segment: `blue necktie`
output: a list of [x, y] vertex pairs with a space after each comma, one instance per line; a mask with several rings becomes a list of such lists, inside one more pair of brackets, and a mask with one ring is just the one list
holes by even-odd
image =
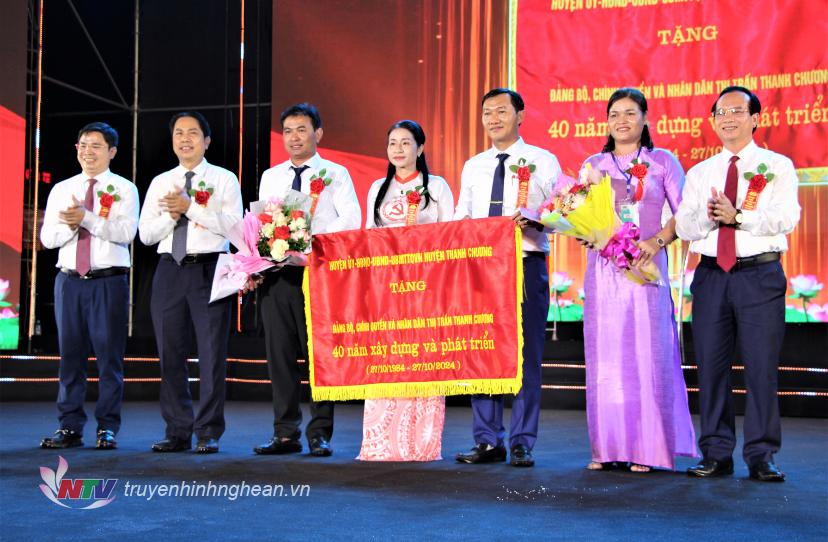
[[[174, 228], [173, 235], [171, 252], [172, 256], [179, 265], [187, 255], [187, 246], [188, 219], [185, 215], [181, 215], [178, 220]], [[185, 173], [185, 192], [189, 193], [192, 183], [192, 178], [196, 173], [189, 171]]]
[[494, 175], [491, 193], [489, 212], [488, 216], [503, 216], [503, 202], [505, 171], [505, 160], [510, 156], [504, 152], [497, 155], [499, 162], [495, 170]]
[[303, 171], [309, 168], [309, 166], [305, 165], [300, 167], [291, 166], [291, 169], [294, 170], [295, 175], [293, 180], [292, 189], [301, 192], [301, 175]]

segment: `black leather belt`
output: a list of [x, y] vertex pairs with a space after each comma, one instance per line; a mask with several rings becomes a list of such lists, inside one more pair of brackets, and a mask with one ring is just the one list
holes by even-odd
[[[766, 252], [753, 256], [740, 258], [736, 258], [736, 262], [732, 270], [737, 271], [780, 260], [781, 256], [779, 252]], [[701, 258], [700, 265], [704, 265], [706, 267], [718, 268], [717, 259], [713, 257], [702, 255]]]
[[545, 258], [547, 255], [547, 253], [539, 251], [527, 251], [525, 252], [524, 253], [524, 258], [532, 257], [537, 258]]
[[[183, 259], [179, 265], [198, 264], [217, 262], [220, 253], [199, 253], [197, 254], [189, 254]], [[164, 253], [160, 257], [167, 261], [178, 264], [170, 253]]]
[[65, 268], [61, 268], [61, 272], [67, 275], [75, 278], [92, 279], [102, 278], [127, 274], [129, 271], [129, 267], [111, 267], [109, 268], [91, 270], [85, 275], [81, 275], [75, 270]]

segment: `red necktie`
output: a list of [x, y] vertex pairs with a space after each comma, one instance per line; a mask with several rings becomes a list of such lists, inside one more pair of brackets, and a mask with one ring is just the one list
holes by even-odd
[[[80, 276], [86, 275], [91, 269], [91, 259], [90, 255], [91, 245], [91, 233], [80, 225], [78, 232], [78, 239], [76, 249], [76, 270]], [[88, 186], [84, 202], [84, 208], [90, 211], [94, 210], [94, 192], [93, 188], [95, 183], [95, 179], [88, 179]]]
[[[735, 226], [723, 225], [718, 229], [717, 263], [725, 272], [729, 272], [736, 263], [736, 257], [735, 236], [736, 230]], [[736, 203], [738, 180], [738, 175], [736, 163], [740, 157], [734, 155], [731, 157], [726, 179], [724, 194], [735, 207]]]

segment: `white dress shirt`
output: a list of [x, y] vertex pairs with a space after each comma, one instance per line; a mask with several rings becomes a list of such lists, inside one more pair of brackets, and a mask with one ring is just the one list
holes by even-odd
[[[196, 202], [194, 197], [190, 195], [191, 203], [185, 215], [189, 220], [187, 234], [187, 254], [225, 252], [230, 248], [224, 233], [242, 218], [242, 197], [239, 184], [235, 175], [226, 169], [210, 164], [205, 159], [191, 171], [195, 173], [191, 181], [191, 189], [199, 190], [199, 183], [203, 181], [207, 188], [212, 188], [213, 192], [204, 207]], [[171, 253], [173, 232], [176, 222], [170, 214], [159, 207], [159, 200], [171, 191], [180, 192], [185, 186], [187, 169], [180, 165], [175, 168], [156, 176], [151, 183], [146, 195], [139, 222], [139, 233], [141, 241], [147, 245], [158, 243], [157, 253]]]
[[[798, 180], [792, 161], [785, 156], [760, 147], [752, 141], [738, 153], [739, 159], [736, 163], [738, 174], [738, 186], [735, 207], [740, 209], [748, 192], [749, 181], [744, 178], [746, 171], [756, 174], [759, 164], [765, 164], [769, 170], [764, 174], [773, 173], [774, 177], [760, 193], [755, 210], [742, 210], [742, 225], [735, 231], [736, 257], [750, 257], [766, 252], [785, 252], [788, 248], [786, 235], [792, 231], [799, 221], [800, 211], [798, 200]], [[735, 155], [725, 148], [720, 153], [698, 164], [689, 170], [676, 217], [676, 231], [680, 238], [691, 242], [690, 251], [712, 257], [717, 256], [718, 232], [717, 222], [709, 220], [707, 213], [707, 203], [711, 196], [711, 189], [724, 190], [730, 158]]]
[[[138, 221], [139, 197], [134, 183], [108, 170], [95, 177], [94, 194], [94, 209], [86, 211], [80, 225], [90, 232], [90, 261], [92, 270], [104, 269], [112, 267], [129, 267], [131, 263], [129, 246], [135, 236]], [[82, 204], [86, 197], [88, 177], [82, 173], [56, 184], [49, 193], [40, 236], [41, 241], [46, 248], [60, 248], [56, 267], [76, 270], [76, 254], [79, 228], [74, 230], [59, 221], [59, 212], [73, 205], [72, 197]], [[118, 195], [120, 200], [113, 203], [106, 218], [99, 216], [101, 206], [98, 191]], [[106, 188], [111, 185], [115, 191], [109, 193]]]
[[[397, 227], [405, 225], [408, 206], [406, 192], [414, 190], [418, 186], [423, 185], [421, 173], [416, 178], [404, 183], [400, 183], [393, 177], [390, 182], [389, 186], [379, 210], [381, 220], [381, 224], [376, 224], [374, 218], [374, 207], [377, 195], [381, 186], [386, 178], [377, 179], [371, 186], [368, 192], [366, 214], [366, 229], [381, 227]], [[442, 177], [429, 175], [428, 191], [431, 196], [430, 204], [425, 208], [425, 197], [421, 200], [417, 217], [417, 224], [426, 224], [449, 221], [453, 219], [454, 199], [448, 184]]]
[[[361, 220], [361, 211], [350, 174], [343, 166], [324, 159], [317, 153], [307, 161], [297, 167], [305, 165], [310, 166], [301, 173], [301, 192], [310, 195], [310, 179], [322, 169], [326, 170], [325, 177], [333, 180], [331, 184], [325, 187], [319, 197], [311, 223], [312, 234], [331, 233], [348, 230], [359, 229]], [[265, 171], [262, 176], [259, 191], [259, 200], [265, 200], [271, 198], [283, 199], [292, 186], [295, 175], [292, 161], [288, 160]]]
[[[494, 147], [469, 159], [463, 167], [461, 178], [461, 187], [455, 212], [455, 219], [488, 217], [494, 174], [499, 161], [497, 155], [503, 153], [510, 155], [505, 162], [505, 172], [503, 196], [503, 216], [511, 216], [518, 210], [517, 203], [519, 184], [518, 176], [508, 168], [512, 165], [516, 165], [521, 158], [525, 159], [527, 165], [532, 163], [537, 167], [531, 175], [526, 208], [537, 209], [551, 195], [552, 189], [561, 171], [557, 158], [546, 150], [527, 144], [520, 138], [513, 144], [502, 152]], [[546, 233], [529, 228], [523, 230], [523, 252], [549, 252], [549, 243]]]

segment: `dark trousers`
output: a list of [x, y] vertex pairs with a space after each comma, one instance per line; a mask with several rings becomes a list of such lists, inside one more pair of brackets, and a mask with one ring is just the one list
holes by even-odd
[[87, 359], [92, 351], [96, 356], [99, 375], [99, 396], [95, 411], [98, 429], [107, 429], [117, 433], [120, 427], [123, 390], [123, 360], [125, 352], [129, 303], [128, 277], [123, 275], [92, 279], [83, 279], [58, 272], [54, 287], [55, 311], [58, 334], [60, 355], [58, 407], [60, 428], [82, 432], [87, 418], [83, 406], [86, 391]]
[[[524, 294], [522, 306], [523, 330], [523, 375], [522, 386], [512, 403], [509, 443], [510, 447], [520, 444], [533, 448], [537, 438], [541, 397], [541, 363], [545, 338], [545, 330], [550, 300], [548, 273], [545, 255], [541, 253], [531, 253], [523, 258], [524, 274]], [[473, 423], [473, 432], [475, 443], [495, 446], [503, 443], [505, 435], [503, 421], [504, 395], [476, 395], [472, 397]]]
[[[226, 362], [233, 296], [209, 304], [212, 281], [216, 266], [215, 262], [178, 265], [172, 259], [162, 255], [153, 278], [151, 305], [151, 314], [160, 358], [161, 378], [160, 405], [163, 418], [166, 423], [165, 436], [189, 440], [194, 432], [198, 438], [220, 438], [225, 429], [224, 410], [226, 383]], [[191, 348], [191, 334], [194, 326], [200, 375], [198, 413], [194, 416], [187, 363], [187, 358]]]
[[[288, 266], [278, 271], [267, 274], [264, 282], [259, 289], [259, 300], [264, 328], [269, 374], [271, 378], [274, 415], [274, 437], [298, 439], [301, 435], [300, 427], [302, 419], [300, 407], [301, 389], [301, 373], [296, 359], [301, 358], [307, 359], [308, 337], [306, 325], [302, 280], [305, 268]], [[330, 401], [310, 403], [311, 419], [306, 428], [306, 435], [309, 440], [318, 437], [330, 440], [333, 432], [334, 403]]]
[[763, 461], [771, 461], [781, 444], [781, 430], [777, 391], [778, 364], [784, 333], [784, 299], [787, 281], [779, 261], [726, 273], [716, 266], [701, 264], [696, 270], [691, 288], [693, 296], [693, 333], [698, 367], [701, 428], [699, 445], [704, 457], [722, 461], [730, 459], [736, 444], [734, 411], [731, 390], [731, 369], [735, 346], [740, 351], [747, 391], [744, 421], [743, 460], [750, 466]]

